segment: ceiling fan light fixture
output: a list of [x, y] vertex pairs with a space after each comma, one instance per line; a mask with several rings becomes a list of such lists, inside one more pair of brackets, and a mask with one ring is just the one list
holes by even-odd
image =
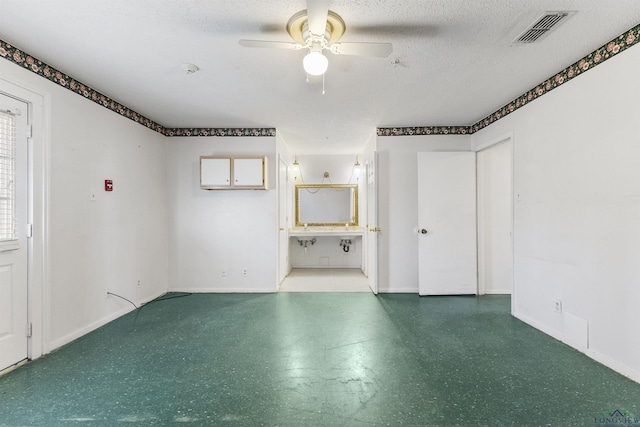
[[328, 61], [327, 57], [320, 52], [316, 51], [312, 51], [305, 56], [303, 60], [303, 67], [307, 74], [315, 76], [323, 75], [326, 71], [328, 67]]

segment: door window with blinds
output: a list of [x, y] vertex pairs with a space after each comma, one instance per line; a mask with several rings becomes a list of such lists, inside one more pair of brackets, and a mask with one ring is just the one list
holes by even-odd
[[0, 242], [16, 241], [16, 202], [15, 179], [16, 157], [16, 138], [14, 118], [12, 114], [4, 112], [0, 112]]

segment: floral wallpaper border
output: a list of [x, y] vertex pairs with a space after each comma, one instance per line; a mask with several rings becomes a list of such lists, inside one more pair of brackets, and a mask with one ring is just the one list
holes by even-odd
[[426, 135], [447, 135], [472, 134], [486, 127], [543, 95], [627, 49], [640, 41], [640, 24], [639, 24], [581, 59], [535, 87], [478, 122], [470, 126], [426, 127], [390, 127], [377, 128], [377, 136]]
[[104, 107], [132, 120], [146, 127], [167, 136], [275, 136], [276, 128], [167, 128], [140, 114], [72, 77], [19, 49], [7, 42], [0, 40], [0, 56], [38, 75]]
[[136, 122], [159, 133], [164, 133], [165, 128], [160, 125], [88, 86], [38, 59], [0, 39], [0, 56], [41, 76], [77, 94]]
[[[472, 134], [486, 127], [534, 100], [634, 45], [640, 41], [640, 23], [619, 36], [548, 79], [473, 125], [467, 126], [382, 127], [376, 128], [377, 136], [428, 135], [459, 135]], [[136, 112], [81, 82], [0, 39], [0, 56], [41, 76], [77, 94], [159, 133], [169, 137], [230, 136], [271, 137], [276, 135], [276, 128], [167, 128]]]
[[186, 137], [209, 136], [225, 137], [226, 136], [241, 136], [264, 137], [271, 137], [276, 135], [276, 128], [169, 128], [164, 130], [164, 135], [171, 137]]
[[472, 133], [470, 126], [427, 126], [425, 127], [404, 127], [382, 128], [377, 128], [377, 136], [402, 136], [425, 135], [463, 135]]

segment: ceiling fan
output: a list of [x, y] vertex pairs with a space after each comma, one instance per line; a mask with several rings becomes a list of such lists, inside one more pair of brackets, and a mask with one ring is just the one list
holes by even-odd
[[346, 25], [343, 19], [336, 13], [329, 10], [329, 0], [307, 0], [307, 9], [294, 14], [289, 20], [286, 26], [286, 30], [294, 42], [265, 41], [257, 40], [239, 40], [240, 46], [256, 48], [271, 48], [297, 50], [308, 49], [308, 53], [303, 60], [303, 67], [309, 76], [323, 76], [328, 67], [328, 58], [322, 53], [325, 49], [333, 54], [378, 57], [386, 57], [393, 51], [392, 43], [350, 42], [339, 42], [346, 29]]

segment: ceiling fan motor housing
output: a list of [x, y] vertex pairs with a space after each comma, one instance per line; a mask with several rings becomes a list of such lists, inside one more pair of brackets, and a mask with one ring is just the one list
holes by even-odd
[[328, 11], [325, 34], [316, 35], [309, 32], [309, 27], [307, 10], [303, 10], [293, 15], [288, 22], [286, 27], [287, 31], [294, 41], [304, 46], [311, 47], [315, 44], [320, 43], [322, 49], [326, 48], [337, 41], [343, 36], [346, 29], [346, 25], [341, 17], [336, 13], [332, 11]]

